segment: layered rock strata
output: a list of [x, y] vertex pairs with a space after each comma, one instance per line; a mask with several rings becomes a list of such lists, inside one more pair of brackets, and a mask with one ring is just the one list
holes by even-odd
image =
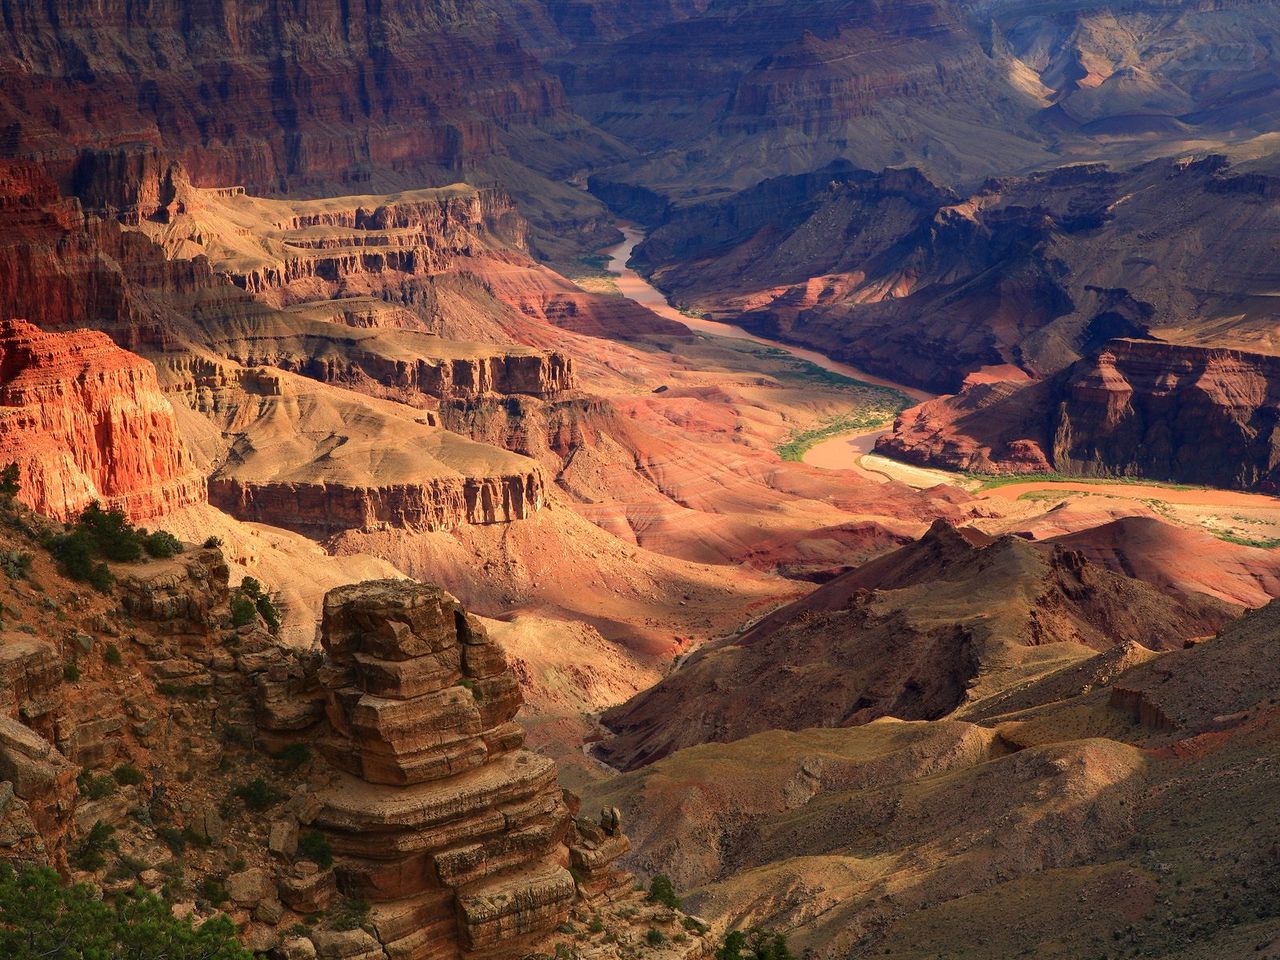
[[[327, 656], [321, 672], [332, 734], [322, 743], [323, 754], [345, 774], [319, 797], [323, 805], [316, 819], [339, 856], [337, 875], [342, 889], [376, 902], [373, 924], [388, 951], [409, 960], [483, 949], [502, 942], [547, 931], [565, 919], [576, 892], [562, 845], [571, 824], [552, 762], [522, 749], [523, 731], [512, 721], [522, 702], [519, 687], [502, 651], [448, 593], [409, 581], [376, 581], [333, 590], [326, 598], [321, 638]], [[436, 920], [431, 926], [399, 919], [419, 915]]]
[[1152, 340], [1119, 339], [1046, 382], [973, 384], [957, 395], [941, 398], [905, 412], [876, 449], [913, 462], [979, 472], [1030, 473], [1051, 470], [1089, 476], [1135, 476], [1224, 487], [1270, 490], [1280, 489], [1280, 459], [1276, 454], [1276, 422], [1280, 415], [1280, 358], [1247, 351], [1173, 344]]
[[160, 391], [152, 364], [115, 346], [107, 336], [98, 332], [46, 333], [26, 321], [10, 320], [0, 324], [0, 457], [18, 463], [21, 500], [43, 513], [66, 520], [94, 501], [122, 510], [133, 520], [149, 518], [205, 499], [205, 486], [180, 438], [173, 409]]

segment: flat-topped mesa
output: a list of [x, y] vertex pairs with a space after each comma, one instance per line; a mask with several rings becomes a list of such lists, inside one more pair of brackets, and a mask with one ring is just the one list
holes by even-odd
[[563, 922], [575, 897], [575, 881], [566, 868], [570, 814], [556, 781], [555, 762], [523, 750], [523, 731], [513, 720], [523, 699], [503, 652], [448, 592], [412, 581], [382, 580], [337, 588], [326, 595], [321, 632], [325, 661], [320, 670], [330, 730], [319, 751], [344, 774], [323, 793], [316, 824], [326, 832], [337, 858], [336, 875], [343, 892], [373, 901], [372, 926], [388, 954], [406, 960], [449, 957], [500, 946], [506, 950]]
[[148, 361], [116, 346], [105, 334], [94, 332], [48, 333], [23, 320], [0, 321], [0, 461], [18, 463], [21, 500], [42, 514], [64, 520], [76, 515], [92, 501], [121, 510], [133, 520], [147, 519], [206, 499], [205, 479], [198, 473], [178, 433], [174, 412], [158, 386], [155, 369]]
[[544, 506], [546, 495], [542, 475], [533, 464], [527, 473], [470, 477], [457, 475], [433, 478], [410, 484], [348, 485], [323, 481], [274, 481], [215, 474], [208, 484], [213, 504], [245, 521], [267, 523], [311, 535], [324, 535], [348, 530], [407, 529], [417, 531], [451, 530], [460, 526], [508, 523], [529, 518]]
[[[155, 193], [171, 199], [148, 218], [126, 210], [119, 215], [163, 246], [170, 257], [185, 259], [206, 255], [214, 271], [229, 278], [235, 285], [277, 305], [352, 295], [360, 296], [396, 288], [406, 280], [438, 273], [459, 257], [472, 257], [494, 249], [524, 251], [529, 228], [506, 193], [495, 187], [475, 187], [465, 184], [403, 191], [395, 194], [344, 196], [315, 200], [282, 200], [251, 196], [239, 190], [193, 188], [179, 168], [153, 189], [141, 192], [139, 202]], [[155, 202], [147, 199], [147, 210], [156, 207]]]

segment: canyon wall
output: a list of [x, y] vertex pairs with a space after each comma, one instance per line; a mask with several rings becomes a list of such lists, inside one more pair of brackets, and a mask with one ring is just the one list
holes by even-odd
[[61, 0], [52, 4], [16, 3], [9, 12], [0, 39], [6, 61], [6, 153], [44, 157], [68, 184], [76, 177], [81, 147], [149, 144], [180, 160], [203, 185], [243, 184], [253, 193], [365, 182], [378, 178], [426, 179], [428, 172], [461, 171], [506, 153], [513, 142], [525, 147], [519, 161], [550, 171], [612, 149], [568, 110], [562, 89], [519, 44], [498, 10], [484, 4], [454, 5], [403, 0], [379, 5], [261, 2], [132, 5], [112, 2], [92, 9]]
[[5, 462], [13, 457], [19, 467], [20, 499], [35, 509], [62, 520], [72, 517], [93, 501], [124, 511], [131, 519], [140, 521], [205, 499], [205, 484], [180, 439], [174, 411], [161, 392], [152, 364], [115, 346], [107, 336], [99, 332], [47, 333], [23, 320], [0, 321], [0, 444]]
[[1280, 418], [1280, 357], [1230, 349], [1171, 344], [1152, 340], [1119, 339], [1047, 381], [1032, 383], [980, 383], [902, 413], [892, 434], [879, 440], [877, 450], [914, 462], [980, 472], [1005, 473], [1057, 471], [1088, 476], [1122, 476], [1260, 490], [1280, 490], [1280, 458], [1276, 425]]
[[321, 536], [352, 530], [366, 531], [395, 528], [417, 531], [449, 530], [465, 524], [494, 524], [526, 519], [543, 507], [546, 495], [541, 474], [530, 463], [530, 472], [506, 476], [424, 478], [416, 484], [385, 483], [368, 488], [328, 482], [277, 482], [218, 475], [209, 480], [209, 502], [241, 520], [264, 523]]

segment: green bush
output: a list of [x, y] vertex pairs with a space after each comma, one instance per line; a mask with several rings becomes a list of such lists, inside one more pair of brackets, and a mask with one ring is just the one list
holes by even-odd
[[651, 881], [648, 893], [649, 900], [672, 909], [680, 909], [682, 904], [669, 877], [664, 874], [658, 874]]
[[0, 501], [9, 502], [20, 492], [19, 468], [17, 462], [11, 462], [0, 470]]
[[229, 900], [230, 896], [221, 879], [215, 876], [204, 876], [197, 887], [197, 898], [215, 908]]
[[249, 783], [234, 789], [234, 795], [245, 803], [246, 807], [255, 812], [262, 812], [284, 800], [283, 794], [276, 790], [262, 778], [258, 777]]
[[333, 857], [330, 845], [326, 836], [318, 830], [310, 830], [303, 833], [299, 838], [297, 852], [300, 858], [312, 861], [319, 865], [323, 870], [333, 865]]
[[104, 660], [110, 666], [117, 667], [122, 665], [123, 661], [122, 655], [118, 647], [113, 643], [109, 643], [104, 650]]
[[296, 770], [310, 761], [312, 757], [311, 749], [305, 744], [301, 743], [291, 743], [273, 755], [273, 758], [286, 766], [289, 770]]
[[226, 917], [215, 917], [196, 927], [191, 918], [176, 919], [167, 903], [140, 890], [110, 901], [99, 900], [87, 885], [64, 886], [54, 870], [32, 866], [16, 872], [10, 865], [0, 862], [0, 956], [10, 960], [104, 960], [111, 957], [133, 960], [252, 960], [252, 955], [236, 941], [234, 925]]
[[176, 855], [180, 855], [185, 849], [187, 841], [184, 831], [172, 825], [158, 827], [155, 835]]
[[281, 621], [277, 609], [269, 597], [265, 595], [261, 595], [256, 598], [255, 606], [258, 613], [263, 619], [272, 634], [278, 634], [281, 625]]
[[752, 928], [748, 933], [733, 931], [728, 934], [716, 954], [716, 960], [795, 960], [784, 935], [767, 931], [760, 928]]
[[212, 535], [203, 542], [203, 547], [206, 549], [212, 549], [219, 548], [223, 546], [222, 538]]
[[362, 928], [369, 923], [370, 906], [368, 902], [358, 899], [348, 898], [340, 905], [332, 910], [328, 917], [328, 925], [332, 930], [344, 931]]
[[135, 785], [141, 784], [144, 779], [142, 772], [138, 770], [135, 766], [129, 763], [123, 763], [116, 767], [113, 772], [113, 776], [116, 782], [122, 786]]
[[263, 595], [262, 587], [259, 581], [250, 575], [243, 578], [238, 590], [248, 597], [255, 600]]
[[152, 533], [134, 528], [121, 511], [105, 511], [95, 503], [87, 507], [67, 532], [48, 538], [45, 545], [60, 564], [64, 573], [73, 579], [90, 584], [103, 593], [110, 591], [114, 579], [104, 561], [121, 562], [134, 562], [146, 555], [160, 557], [171, 556], [181, 551], [181, 544], [169, 533], [162, 531]]
[[646, 934], [646, 940], [650, 946], [658, 946], [662, 944], [666, 941], [666, 937], [661, 931], [651, 927]]
[[255, 603], [247, 597], [242, 595], [237, 595], [232, 598], [230, 605], [231, 619], [233, 627], [242, 627], [255, 622], [257, 615], [257, 609]]
[[93, 775], [85, 771], [80, 774], [77, 779], [77, 785], [79, 792], [89, 800], [97, 800], [112, 795], [116, 789], [116, 781], [110, 776], [104, 774]]
[[77, 521], [75, 533], [86, 538], [94, 551], [109, 561], [126, 563], [140, 560], [143, 554], [143, 537], [128, 521], [124, 514], [117, 510], [104, 511], [94, 502], [86, 508]]
[[11, 580], [26, 579], [29, 575], [32, 567], [33, 557], [30, 553], [16, 550], [0, 551], [0, 567]]
[[79, 681], [81, 677], [81, 673], [77, 664], [73, 661], [65, 664], [63, 668], [63, 677], [64, 681], [72, 683]]
[[97, 821], [86, 836], [71, 854], [72, 863], [83, 870], [93, 871], [99, 869], [106, 863], [106, 853], [115, 848], [115, 843], [111, 838], [115, 831], [113, 827], [101, 821]]
[[153, 558], [161, 559], [176, 556], [184, 551], [183, 545], [171, 534], [165, 531], [158, 531], [145, 535], [143, 546], [146, 553]]

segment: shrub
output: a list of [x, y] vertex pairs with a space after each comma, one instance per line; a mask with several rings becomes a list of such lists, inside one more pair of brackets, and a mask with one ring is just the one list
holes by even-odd
[[183, 552], [183, 546], [173, 535], [165, 531], [158, 531], [146, 535], [143, 544], [145, 552], [151, 557], [160, 559], [172, 557]]
[[86, 836], [71, 854], [71, 861], [81, 869], [92, 871], [99, 869], [105, 864], [105, 854], [116, 846], [111, 838], [115, 831], [113, 827], [101, 821], [97, 821]]
[[17, 462], [12, 462], [0, 469], [0, 501], [9, 502], [20, 492], [19, 468]]
[[213, 549], [223, 547], [223, 540], [219, 537], [211, 535], [203, 543], [203, 547], [206, 549]]
[[197, 897], [212, 907], [216, 907], [228, 901], [230, 896], [223, 883], [221, 878], [211, 875], [203, 877], [197, 887]]
[[86, 771], [77, 776], [77, 787], [82, 796], [90, 800], [102, 799], [113, 794], [116, 788], [116, 781], [110, 776], [104, 774], [100, 775], [91, 775]]
[[96, 551], [107, 560], [125, 563], [140, 560], [143, 554], [143, 537], [128, 521], [123, 512], [117, 510], [105, 511], [94, 502], [84, 510], [76, 524], [76, 534], [85, 537]]
[[181, 544], [169, 533], [162, 531], [152, 533], [134, 528], [121, 511], [105, 511], [96, 502], [85, 509], [68, 532], [48, 538], [45, 544], [68, 576], [76, 580], [89, 583], [102, 592], [109, 592], [113, 579], [104, 561], [135, 562], [145, 555], [161, 557], [170, 556], [182, 551]]
[[255, 578], [251, 576], [245, 576], [239, 586], [239, 590], [248, 597], [255, 600], [262, 595], [262, 588], [260, 582]]
[[324, 834], [316, 830], [310, 830], [303, 833], [299, 838], [297, 852], [301, 858], [313, 861], [324, 870], [333, 865], [333, 857], [329, 841]]
[[109, 643], [104, 650], [104, 659], [107, 664], [114, 667], [122, 666], [123, 660], [122, 655], [115, 643]]
[[0, 551], [0, 567], [11, 580], [25, 579], [29, 576], [33, 560], [32, 554], [26, 552], [14, 550]]
[[64, 681], [71, 683], [79, 681], [81, 677], [81, 673], [76, 663], [72, 661], [65, 664], [63, 668], [63, 677]]
[[259, 595], [256, 600], [255, 606], [258, 613], [263, 618], [272, 634], [278, 634], [281, 625], [281, 621], [277, 609], [269, 597], [265, 595]]
[[648, 894], [648, 900], [672, 909], [680, 909], [682, 904], [669, 877], [664, 874], [657, 874], [651, 881]]
[[665, 935], [660, 931], [655, 928], [650, 928], [645, 935], [647, 943], [652, 946], [658, 946], [666, 941]]
[[135, 785], [141, 784], [144, 779], [143, 774], [136, 767], [129, 763], [123, 763], [116, 767], [113, 772], [113, 776], [116, 782], [122, 786]]
[[310, 748], [304, 743], [292, 743], [273, 755], [273, 759], [277, 760], [291, 770], [296, 770], [311, 760], [312, 754]]
[[183, 830], [173, 826], [164, 826], [156, 829], [156, 836], [176, 855], [180, 855], [185, 849], [187, 840]]
[[234, 794], [237, 798], [241, 799], [250, 810], [257, 812], [262, 812], [279, 803], [285, 797], [259, 776], [249, 783], [235, 789]]
[[154, 895], [138, 891], [110, 901], [98, 899], [91, 887], [80, 884], [65, 887], [52, 869], [31, 866], [20, 871], [0, 862], [0, 957], [22, 960], [49, 958], [85, 959], [127, 956], [131, 960], [252, 960], [252, 955], [237, 943], [234, 925], [226, 917], [215, 917], [195, 926], [192, 918], [175, 919], [169, 905]]
[[716, 960], [794, 960], [785, 936], [758, 928], [752, 928], [748, 933], [733, 931], [728, 934], [716, 954]]
[[237, 628], [251, 624], [257, 619], [257, 608], [253, 601], [244, 595], [238, 595], [232, 598], [230, 606], [232, 625]]
[[354, 930], [364, 927], [369, 921], [370, 906], [367, 901], [348, 898], [341, 905], [330, 912], [328, 919], [328, 925], [331, 929], [341, 931]]

